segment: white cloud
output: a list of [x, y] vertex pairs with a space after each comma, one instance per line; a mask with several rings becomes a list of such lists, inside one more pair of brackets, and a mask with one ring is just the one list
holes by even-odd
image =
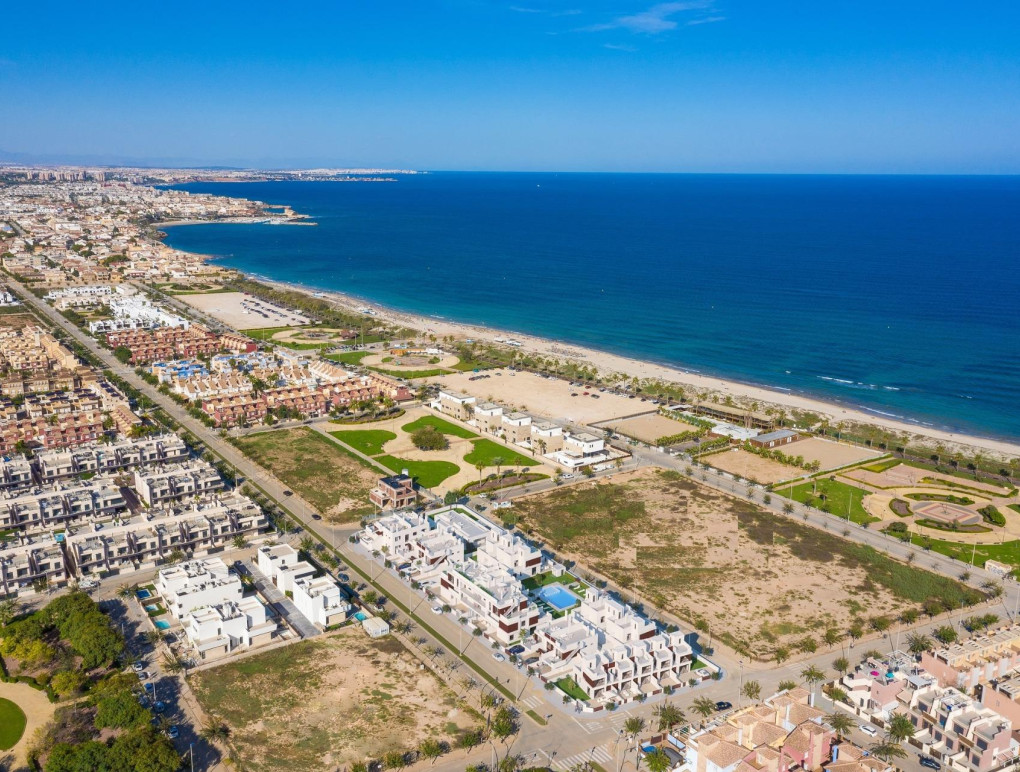
[[653, 35], [673, 30], [679, 26], [679, 22], [672, 17], [687, 11], [704, 10], [711, 7], [712, 0], [686, 0], [688, 1], [659, 3], [644, 11], [634, 14], [621, 16], [610, 22], [586, 27], [585, 31], [602, 31], [616, 29], [625, 29], [635, 33], [640, 33]]

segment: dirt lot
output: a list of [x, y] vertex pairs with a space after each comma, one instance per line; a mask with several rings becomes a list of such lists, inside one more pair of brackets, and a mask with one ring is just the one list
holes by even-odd
[[304, 427], [293, 429], [258, 433], [239, 438], [237, 444], [245, 454], [274, 474], [333, 522], [356, 522], [362, 515], [371, 513], [374, 509], [369, 502], [368, 493], [382, 474], [369, 468], [311, 429]]
[[711, 466], [756, 482], [764, 484], [774, 483], [799, 477], [807, 473], [801, 468], [758, 456], [745, 450], [739, 448], [709, 455], [700, 459]]
[[[176, 298], [202, 311], [236, 329], [250, 329], [305, 325], [309, 323], [309, 319], [303, 315], [285, 308], [240, 292], [180, 295]], [[242, 307], [242, 300], [258, 304], [260, 309], [266, 316], [256, 313], [245, 313]]]
[[479, 725], [481, 719], [430, 672], [421, 670], [418, 662], [393, 638], [370, 640], [359, 627], [350, 627], [330, 636], [301, 643], [197, 673], [190, 680], [203, 709], [232, 728], [232, 740], [246, 768], [258, 772], [347, 768], [355, 761], [378, 760], [386, 751], [414, 750], [422, 740], [430, 737], [453, 744], [460, 733]]
[[815, 437], [809, 437], [778, 449], [790, 456], [803, 456], [806, 461], [819, 461], [821, 470], [831, 469], [880, 456], [882, 452]]
[[[592, 424], [646, 411], [653, 407], [648, 402], [596, 391], [598, 399], [582, 396], [586, 389], [570, 387], [569, 382], [561, 379], [546, 379], [531, 373], [494, 369], [485, 371], [489, 378], [473, 381], [468, 379], [475, 374], [467, 372], [435, 377], [427, 380], [454, 390], [475, 396], [481, 401], [492, 401], [537, 415], [559, 421]], [[571, 397], [570, 393], [578, 393], [578, 397]]]
[[[699, 427], [683, 422], [664, 417], [656, 413], [645, 415], [604, 424], [602, 428], [610, 428], [623, 435], [651, 444], [661, 437], [678, 434], [690, 431], [697, 431]], [[631, 404], [635, 401], [628, 400]], [[638, 403], [644, 405], [648, 403]]]
[[716, 640], [757, 657], [768, 658], [777, 646], [798, 647], [810, 639], [819, 645], [827, 627], [844, 633], [852, 619], [895, 613], [901, 608], [917, 606], [928, 597], [965, 597], [959, 583], [894, 561], [854, 543], [701, 486], [669, 470], [642, 470], [613, 476], [610, 481], [589, 482], [516, 500], [515, 511], [522, 529], [540, 536], [563, 558], [577, 559], [582, 575], [587, 566], [692, 624], [708, 623]]

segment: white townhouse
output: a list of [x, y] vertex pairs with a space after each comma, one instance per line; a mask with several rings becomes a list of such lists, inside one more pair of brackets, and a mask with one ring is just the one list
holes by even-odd
[[582, 601], [571, 614], [557, 619], [546, 615], [527, 645], [531, 652], [539, 654], [540, 676], [547, 682], [570, 676], [593, 701], [627, 701], [640, 696], [659, 693], [665, 688], [680, 685], [691, 668], [693, 651], [680, 632], [659, 632], [654, 623], [640, 615], [635, 610], [594, 588], [588, 588]]
[[326, 576], [315, 578], [300, 578], [293, 583], [293, 601], [299, 612], [314, 624], [324, 629], [344, 622], [353, 608], [343, 594], [338, 584]]
[[313, 579], [317, 570], [309, 563], [300, 559], [299, 552], [286, 543], [277, 545], [263, 545], [258, 549], [257, 562], [259, 570], [269, 578], [278, 588], [282, 592], [294, 594], [294, 588], [297, 581]]
[[412, 545], [422, 536], [430, 531], [429, 519], [425, 515], [411, 512], [398, 512], [373, 521], [361, 532], [360, 541], [369, 551], [376, 551], [394, 558], [411, 555], [413, 551]]
[[448, 566], [441, 572], [437, 592], [442, 601], [452, 607], [457, 614], [467, 617], [469, 624], [480, 629], [491, 640], [506, 647], [529, 634], [538, 623], [540, 611], [530, 602], [518, 579], [505, 569], [484, 567], [468, 559], [457, 566]]
[[269, 643], [278, 628], [277, 623], [268, 617], [265, 606], [254, 596], [195, 608], [187, 613], [183, 620], [185, 633], [201, 659], [208, 661], [223, 657], [238, 649], [248, 649]]
[[606, 448], [604, 439], [588, 432], [564, 433], [561, 449], [549, 454], [551, 458], [564, 467], [574, 469], [609, 460], [611, 456]]
[[169, 611], [175, 618], [183, 620], [184, 616], [193, 609], [230, 602], [239, 602], [243, 596], [243, 586], [239, 577], [230, 571], [222, 559], [215, 557], [189, 561], [160, 570], [155, 584], [159, 595], [165, 602]]
[[26, 489], [32, 485], [32, 472], [31, 463], [24, 455], [0, 456], [0, 491], [18, 491]]
[[516, 534], [501, 529], [490, 532], [477, 549], [475, 555], [479, 566], [505, 569], [518, 578], [534, 576], [542, 571], [543, 557], [542, 552]]
[[220, 490], [224, 487], [224, 482], [215, 468], [203, 461], [193, 459], [185, 463], [168, 465], [154, 470], [134, 470], [134, 486], [143, 502], [150, 506], [166, 501], [211, 493]]
[[477, 399], [473, 396], [446, 389], [440, 388], [437, 399], [430, 405], [435, 409], [452, 416], [465, 422], [473, 413]]

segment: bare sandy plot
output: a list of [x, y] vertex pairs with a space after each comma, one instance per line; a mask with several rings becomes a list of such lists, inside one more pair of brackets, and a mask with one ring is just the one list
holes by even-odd
[[700, 459], [711, 466], [753, 481], [764, 484], [774, 483], [795, 478], [807, 474], [804, 470], [798, 467], [761, 457], [739, 448], [706, 456]]
[[427, 736], [454, 744], [460, 733], [479, 724], [479, 717], [393, 638], [371, 640], [357, 625], [326, 637], [309, 640], [194, 674], [191, 685], [206, 712], [231, 727], [231, 740], [247, 768], [256, 771], [349, 769], [355, 761], [378, 760], [387, 751], [412, 750]]
[[[730, 498], [667, 470], [643, 470], [614, 475], [610, 480], [576, 485], [515, 500], [519, 528], [542, 536], [560, 556], [578, 560], [581, 575], [590, 568], [691, 623], [705, 621], [715, 639], [765, 658], [778, 646], [799, 647], [807, 638], [819, 645], [826, 629], [846, 630], [852, 619], [894, 613], [905, 606], [917, 606], [905, 597], [911, 588], [893, 583], [917, 581], [908, 572], [891, 577], [886, 556], [861, 552], [833, 534], [763, 510], [746, 501]], [[951, 593], [957, 584], [945, 579]]]
[[[474, 373], [459, 373], [436, 377], [428, 380], [448, 388], [475, 396], [482, 400], [492, 401], [557, 421], [591, 424], [623, 417], [647, 411], [650, 405], [646, 402], [595, 390], [598, 398], [582, 395], [586, 389], [570, 387], [569, 382], [559, 379], [546, 379], [531, 373], [502, 370], [486, 370], [488, 378], [474, 381], [468, 380]], [[577, 393], [578, 397], [570, 397], [571, 393]]]
[[456, 355], [445, 355], [438, 357], [413, 355], [398, 357], [381, 354], [371, 354], [363, 358], [360, 364], [373, 367], [379, 367], [389, 370], [419, 370], [443, 368], [450, 368], [456, 365], [460, 360]]
[[657, 413], [651, 413], [646, 415], [615, 421], [604, 425], [605, 428], [610, 428], [621, 434], [653, 445], [659, 438], [691, 431], [697, 431], [699, 427], [683, 422], [667, 418]]
[[814, 437], [809, 437], [780, 448], [783, 453], [790, 456], [802, 456], [806, 462], [818, 461], [822, 470], [831, 469], [862, 461], [880, 456], [882, 452], [847, 444], [838, 443], [830, 440]]
[[227, 292], [206, 294], [178, 295], [177, 299], [202, 311], [236, 329], [251, 329], [275, 327], [308, 325], [311, 321], [301, 314], [242, 292]]

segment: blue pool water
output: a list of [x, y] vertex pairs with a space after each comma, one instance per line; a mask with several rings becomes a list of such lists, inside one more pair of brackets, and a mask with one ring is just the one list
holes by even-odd
[[170, 623], [163, 620], [159, 620], [155, 622], [155, 626], [160, 630], [168, 630], [170, 627]]
[[565, 610], [575, 605], [579, 600], [578, 596], [563, 586], [558, 584], [552, 584], [542, 588], [537, 595], [558, 610]]
[[144, 600], [151, 597], [151, 593], [145, 589], [141, 589], [136, 592], [136, 597], [140, 600]]
[[358, 621], [362, 621], [368, 618], [368, 615], [362, 611], [358, 611], [354, 616]]
[[154, 612], [158, 610], [159, 608], [158, 604], [150, 604], [145, 606], [145, 610], [148, 612]]

